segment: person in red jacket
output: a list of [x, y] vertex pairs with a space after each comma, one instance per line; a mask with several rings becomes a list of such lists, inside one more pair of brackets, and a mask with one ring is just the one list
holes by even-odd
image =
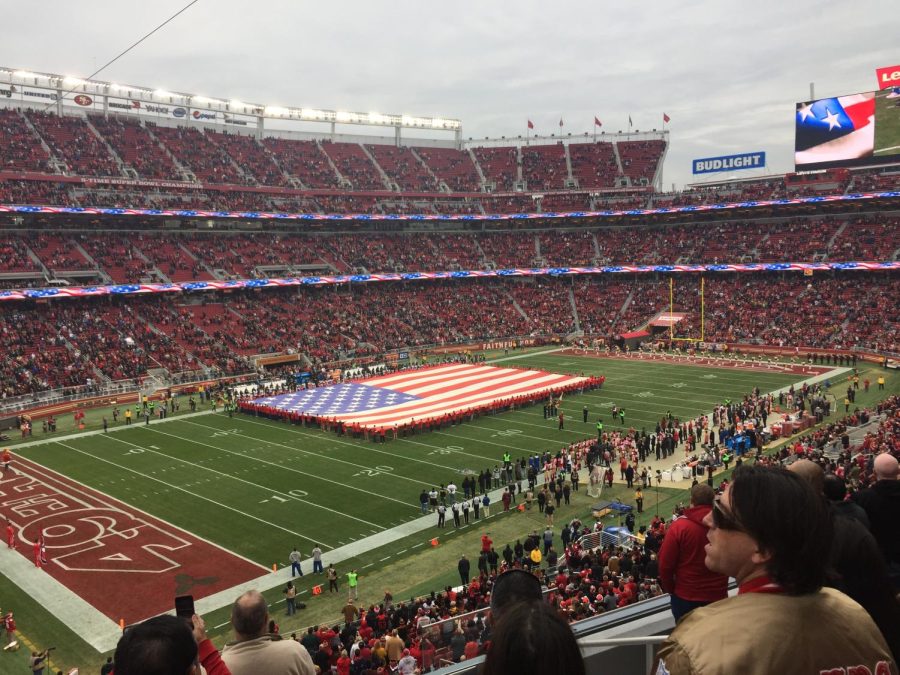
[[703, 519], [711, 511], [715, 493], [707, 484], [696, 484], [691, 491], [691, 506], [685, 510], [683, 515], [673, 521], [666, 531], [659, 554], [659, 571], [661, 587], [669, 593], [672, 612], [676, 622], [693, 609], [723, 599], [727, 596], [728, 577], [709, 570], [705, 564], [705, 547], [708, 542], [707, 533], [709, 528], [703, 524]]

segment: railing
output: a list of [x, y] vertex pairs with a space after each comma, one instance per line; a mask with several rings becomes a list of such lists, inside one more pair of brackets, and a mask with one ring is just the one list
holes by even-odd
[[31, 409], [88, 398], [140, 392], [140, 387], [132, 380], [118, 381], [102, 385], [84, 385], [44, 391], [7, 398], [0, 401], [0, 415], [5, 415], [23, 412]]
[[638, 542], [636, 537], [632, 533], [624, 532], [624, 528], [618, 528], [618, 532], [608, 532], [604, 530], [588, 533], [579, 538], [577, 544], [584, 550], [591, 550], [611, 545], [620, 546], [626, 549], [631, 549]]

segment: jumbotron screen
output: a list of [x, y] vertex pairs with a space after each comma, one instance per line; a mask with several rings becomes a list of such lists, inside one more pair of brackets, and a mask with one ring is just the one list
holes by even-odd
[[796, 105], [795, 165], [798, 170], [876, 164], [900, 160], [900, 86], [875, 92], [868, 92], [802, 102]]

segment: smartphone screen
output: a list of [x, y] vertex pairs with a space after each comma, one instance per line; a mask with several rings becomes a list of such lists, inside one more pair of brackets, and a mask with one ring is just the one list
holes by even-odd
[[177, 616], [185, 618], [190, 621], [192, 616], [195, 614], [194, 605], [194, 599], [192, 595], [184, 595], [175, 597], [175, 608]]

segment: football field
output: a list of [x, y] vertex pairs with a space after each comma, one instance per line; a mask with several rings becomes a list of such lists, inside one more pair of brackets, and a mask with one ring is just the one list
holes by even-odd
[[[804, 366], [757, 369], [618, 359], [560, 353], [534, 353], [496, 359], [498, 363], [575, 375], [605, 375], [602, 389], [563, 397], [564, 429], [558, 429], [558, 419], [544, 419], [540, 404], [430, 432], [378, 443], [247, 415], [204, 412], [153, 422], [80, 433], [13, 446], [15, 479], [4, 478], [4, 509], [22, 529], [19, 562], [30, 568], [31, 541], [42, 528], [50, 562], [39, 574], [53, 579], [53, 589], [77, 597], [99, 615], [97, 632], [124, 618], [128, 624], [171, 609], [174, 594], [193, 593], [199, 610], [227, 622], [222, 610], [246, 586], [273, 588], [282, 583], [288, 555], [295, 545], [303, 554], [305, 571], [310, 571], [309, 551], [318, 543], [326, 561], [371, 568], [391, 564], [402, 540], [403, 551], [422, 546], [438, 533], [434, 515], [422, 516], [417, 498], [424, 487], [462, 481], [463, 475], [495, 467], [507, 450], [516, 459], [595, 436], [595, 422], [601, 416], [607, 431], [622, 428], [609, 414], [614, 405], [626, 410], [625, 426], [650, 431], [667, 412], [684, 420], [703, 414], [727, 399], [736, 400], [755, 388], [771, 392], [822, 373]], [[16, 493], [41, 491], [41, 505], [23, 509]], [[31, 590], [36, 580], [12, 565], [7, 576]], [[83, 634], [93, 646], [108, 645], [116, 633], [93, 641]], [[387, 557], [366, 557], [386, 549], [395, 552]], [[588, 406], [589, 422], [582, 422], [582, 407]]]
[[[682, 419], [695, 417], [727, 399], [736, 400], [756, 386], [768, 392], [805, 378], [796, 375], [739, 371], [687, 365], [631, 362], [545, 354], [515, 363], [551, 371], [606, 375], [607, 381], [601, 390], [564, 398], [565, 428], [559, 431], [557, 419], [545, 420], [539, 405], [381, 444], [240, 414], [230, 417], [223, 413], [117, 429], [110, 433], [50, 442], [21, 450], [24, 457], [261, 564], [284, 561], [293, 544], [306, 551], [318, 543], [326, 552], [420, 516], [418, 497], [422, 487], [460, 481], [464, 473], [493, 467], [507, 450], [515, 457], [552, 450], [593, 435], [598, 415], [604, 419], [606, 430], [618, 428], [608, 410], [615, 405], [626, 409], [626, 425], [653, 430], [657, 421], [668, 412]], [[589, 408], [589, 424], [582, 423], [583, 405]]]

